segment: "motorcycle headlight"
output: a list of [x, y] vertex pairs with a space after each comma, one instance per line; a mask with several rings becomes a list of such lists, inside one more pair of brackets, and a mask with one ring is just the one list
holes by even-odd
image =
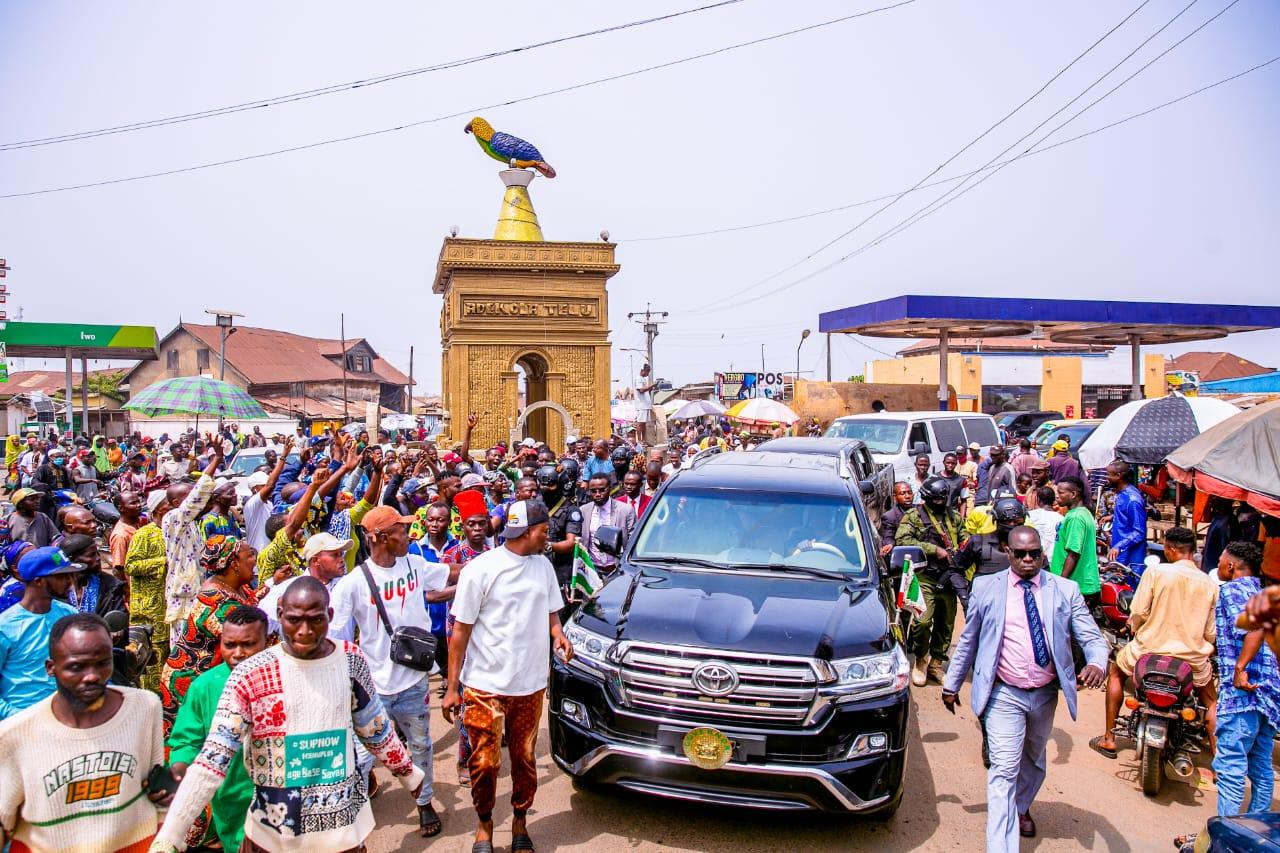
[[895, 645], [889, 652], [873, 655], [835, 660], [830, 663], [836, 679], [825, 687], [826, 691], [838, 696], [856, 696], [863, 699], [870, 694], [878, 695], [898, 692], [906, 688], [909, 678], [909, 662], [900, 645]]
[[615, 644], [614, 640], [587, 629], [576, 623], [572, 623], [564, 628], [565, 636], [573, 646], [574, 656], [568, 665], [603, 672], [612, 672], [615, 668], [608, 658], [608, 654]]

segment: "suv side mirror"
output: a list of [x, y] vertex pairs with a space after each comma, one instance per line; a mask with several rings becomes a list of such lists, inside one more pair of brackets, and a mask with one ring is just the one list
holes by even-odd
[[929, 449], [928, 444], [922, 441], [918, 441], [913, 444], [911, 454], [913, 456], [917, 456], [921, 454], [929, 454]]
[[623, 529], [615, 526], [601, 526], [597, 531], [595, 537], [596, 546], [604, 553], [617, 557], [623, 549], [625, 537]]
[[873, 495], [875, 492], [875, 483], [873, 479], [869, 478], [860, 481], [859, 487], [863, 495]]
[[914, 566], [923, 566], [926, 562], [926, 557], [921, 548], [914, 546], [894, 546], [890, 556], [890, 568], [894, 570], [900, 570], [904, 567], [906, 560], [910, 560]]

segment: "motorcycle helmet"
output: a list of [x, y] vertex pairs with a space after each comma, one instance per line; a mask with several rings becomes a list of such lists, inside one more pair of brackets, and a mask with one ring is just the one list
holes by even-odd
[[616, 467], [621, 465], [625, 466], [629, 466], [634, 455], [633, 451], [625, 445], [621, 445], [612, 451], [611, 456], [611, 462]]
[[1023, 524], [1026, 519], [1026, 511], [1024, 505], [1015, 498], [1005, 497], [994, 502], [992, 511], [998, 525], [1009, 528]]
[[460, 478], [467, 476], [469, 474], [474, 474], [474, 468], [465, 462], [461, 462], [453, 467], [453, 475]]
[[560, 461], [558, 470], [563, 474], [562, 483], [567, 484], [576, 483], [581, 477], [581, 466], [577, 459], [572, 457], [568, 457]]
[[920, 487], [921, 497], [925, 504], [934, 509], [944, 508], [949, 502], [951, 495], [951, 486], [945, 479], [938, 477], [930, 477]]
[[541, 489], [559, 489], [562, 485], [562, 472], [552, 465], [545, 465], [538, 469], [535, 475], [538, 484]]

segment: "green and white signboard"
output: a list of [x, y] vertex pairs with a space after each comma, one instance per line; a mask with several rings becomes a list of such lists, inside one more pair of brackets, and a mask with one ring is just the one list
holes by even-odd
[[0, 322], [0, 346], [7, 347], [7, 356], [56, 357], [68, 353], [96, 358], [143, 359], [156, 359], [157, 333], [153, 326], [12, 322]]

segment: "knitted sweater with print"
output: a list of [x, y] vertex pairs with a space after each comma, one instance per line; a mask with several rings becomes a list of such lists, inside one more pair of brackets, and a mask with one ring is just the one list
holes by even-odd
[[272, 853], [343, 851], [358, 847], [375, 826], [362, 775], [357, 768], [353, 746], [356, 738], [410, 789], [416, 788], [424, 778], [397, 735], [373, 685], [367, 661], [356, 645], [343, 641], [327, 656], [305, 660], [289, 655], [282, 645], [271, 647], [237, 666], [227, 681], [204, 744], [180, 786], [152, 850], [182, 849], [186, 833], [224, 778], [239, 749], [255, 790], [245, 822], [245, 838]]
[[12, 838], [11, 853], [91, 853], [144, 851], [157, 830], [157, 812], [141, 786], [154, 766], [164, 761], [159, 697], [148, 691], [112, 686], [124, 696], [124, 703], [110, 720], [93, 728], [78, 729], [65, 725], [54, 716], [51, 695], [0, 724], [0, 822]]

